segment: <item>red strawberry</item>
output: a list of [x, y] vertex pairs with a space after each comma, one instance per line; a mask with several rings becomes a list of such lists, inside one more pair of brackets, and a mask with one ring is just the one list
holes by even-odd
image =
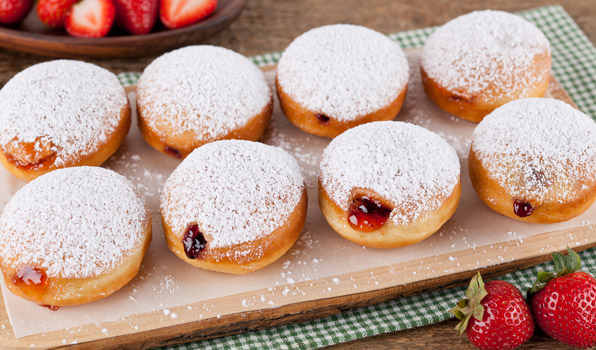
[[581, 260], [577, 254], [568, 248], [569, 255], [565, 256], [554, 252], [552, 256], [556, 273], [540, 271], [536, 281], [529, 292], [532, 311], [537, 324], [546, 334], [559, 341], [571, 346], [582, 348], [593, 347], [596, 343], [596, 278], [584, 272], [578, 271], [581, 267]]
[[189, 25], [202, 19], [213, 13], [217, 5], [217, 0], [162, 0], [160, 7], [160, 18], [162, 23], [169, 28], [177, 28]]
[[70, 35], [78, 37], [102, 37], [107, 35], [113, 24], [115, 17], [115, 8], [112, 0], [82, 0], [73, 6], [68, 12], [65, 19], [65, 28]]
[[11, 25], [16, 24], [20, 22], [24, 19], [31, 9], [33, 5], [33, 0], [0, 0], [0, 25]]
[[116, 22], [118, 26], [133, 34], [146, 34], [151, 31], [157, 19], [158, 7], [158, 0], [114, 0], [114, 4], [116, 8]]
[[497, 280], [490, 281], [484, 284], [479, 272], [471, 281], [466, 294], [466, 299], [461, 300], [456, 307], [449, 311], [462, 321], [455, 327], [461, 335], [465, 330], [470, 341], [478, 348], [491, 350], [512, 349], [526, 342], [534, 334], [534, 322], [529, 308], [520, 291], [508, 282]]
[[37, 12], [38, 16], [42, 22], [51, 27], [56, 28], [60, 28], [64, 27], [64, 20], [68, 11], [78, 0], [38, 0], [37, 8]]

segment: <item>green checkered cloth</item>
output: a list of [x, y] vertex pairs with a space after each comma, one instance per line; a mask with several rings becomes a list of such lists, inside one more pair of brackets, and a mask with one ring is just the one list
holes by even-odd
[[[464, 295], [465, 287], [442, 290], [397, 299], [366, 307], [356, 309], [333, 316], [304, 323], [273, 327], [268, 329], [199, 342], [165, 348], [178, 350], [197, 349], [312, 349], [395, 331], [427, 325], [446, 320], [452, 317], [447, 311]], [[596, 49], [561, 6], [555, 5], [529, 10], [518, 14], [538, 26], [548, 38], [552, 46], [553, 73], [578, 106], [585, 112], [596, 119]], [[404, 48], [422, 46], [434, 28], [422, 29], [391, 34], [390, 38], [396, 41]], [[502, 279], [512, 283], [520, 289], [530, 286], [536, 273], [541, 269], [549, 269], [548, 263], [504, 275]], [[596, 274], [596, 247], [580, 253], [586, 271]], [[281, 56], [280, 52], [251, 57], [258, 66], [275, 65]], [[121, 73], [119, 77], [124, 86], [135, 84], [139, 73]]]

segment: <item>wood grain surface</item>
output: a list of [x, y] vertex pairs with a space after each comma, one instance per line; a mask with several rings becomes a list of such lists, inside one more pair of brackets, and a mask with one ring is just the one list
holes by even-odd
[[[311, 28], [331, 23], [352, 23], [367, 26], [384, 33], [389, 33], [441, 24], [452, 18], [476, 9], [489, 8], [516, 11], [552, 4], [553, 0], [496, 0], [492, 1], [464, 0], [459, 1], [447, 0], [420, 1], [396, 0], [256, 0], [249, 0], [245, 10], [235, 23], [204, 43], [226, 47], [246, 55], [253, 55], [273, 51], [283, 50], [296, 36]], [[331, 347], [336, 350], [349, 349], [430, 349], [444, 348], [473, 349], [465, 337], [457, 337], [452, 329], [456, 325], [452, 320], [434, 325], [373, 337]], [[596, 0], [561, 0], [559, 2], [587, 35], [592, 42], [596, 42]], [[48, 58], [4, 50], [0, 50], [0, 85], [4, 83], [19, 71], [33, 64], [48, 60]], [[115, 72], [128, 71], [140, 71], [155, 57], [143, 57], [132, 59], [91, 60], [95, 63]], [[542, 334], [538, 333], [520, 349], [552, 349], [565, 348]]]

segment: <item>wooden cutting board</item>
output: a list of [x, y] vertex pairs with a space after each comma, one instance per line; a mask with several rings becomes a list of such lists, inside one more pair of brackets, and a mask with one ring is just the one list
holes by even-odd
[[[290, 323], [295, 323], [328, 316], [356, 307], [370, 305], [394, 298], [439, 288], [445, 288], [465, 283], [476, 271], [481, 270], [487, 278], [534, 265], [548, 260], [552, 252], [565, 250], [569, 244], [577, 251], [596, 246], [596, 237], [592, 226], [583, 226], [532, 235], [523, 239], [523, 243], [514, 239], [441, 254], [433, 254], [422, 258], [293, 283], [283, 284], [170, 308], [165, 312], [161, 310], [143, 313], [108, 322], [86, 324], [79, 327], [48, 332], [15, 339], [4, 304], [0, 305], [0, 345], [7, 348], [49, 348], [71, 346], [76, 348], [105, 349], [126, 347], [145, 348], [183, 343], [228, 335]], [[554, 97], [573, 104], [570, 98], [553, 76], [548, 91]], [[36, 322], [36, 315], [31, 315], [31, 322]], [[271, 71], [275, 67], [265, 67], [264, 71]], [[346, 241], [340, 244], [352, 245]], [[424, 240], [421, 245], [429, 243]]]

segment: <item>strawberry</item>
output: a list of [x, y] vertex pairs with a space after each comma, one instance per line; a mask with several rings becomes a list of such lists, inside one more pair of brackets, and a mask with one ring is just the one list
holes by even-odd
[[160, 7], [160, 18], [162, 23], [169, 28], [177, 28], [189, 25], [202, 19], [214, 12], [217, 5], [217, 0], [162, 0]]
[[111, 28], [115, 19], [115, 8], [112, 0], [82, 0], [74, 5], [67, 13], [65, 20], [65, 26], [66, 30], [70, 35], [78, 37], [102, 37], [107, 35]]
[[553, 261], [556, 273], [542, 271], [538, 273], [537, 280], [529, 291], [529, 296], [533, 314], [537, 324], [547, 335], [565, 344], [580, 348], [587, 348], [596, 345], [596, 279], [587, 273], [579, 271], [581, 267], [581, 260], [577, 254], [568, 248], [568, 256], [557, 253], [552, 254]]
[[457, 303], [456, 307], [449, 311], [462, 321], [455, 327], [461, 335], [465, 330], [470, 341], [478, 348], [491, 350], [512, 349], [526, 342], [534, 334], [534, 322], [529, 308], [520, 291], [510, 283], [495, 279], [484, 284], [479, 272], [471, 281], [466, 294], [466, 298]]
[[37, 7], [37, 12], [38, 16], [42, 22], [51, 27], [56, 28], [64, 28], [64, 20], [68, 11], [78, 0], [38, 0]]
[[146, 34], [151, 31], [156, 21], [158, 12], [158, 0], [114, 0], [114, 4], [116, 8], [116, 22], [118, 26], [133, 34]]
[[27, 15], [31, 9], [33, 5], [33, 0], [0, 0], [0, 25], [13, 25], [18, 23], [22, 21]]

